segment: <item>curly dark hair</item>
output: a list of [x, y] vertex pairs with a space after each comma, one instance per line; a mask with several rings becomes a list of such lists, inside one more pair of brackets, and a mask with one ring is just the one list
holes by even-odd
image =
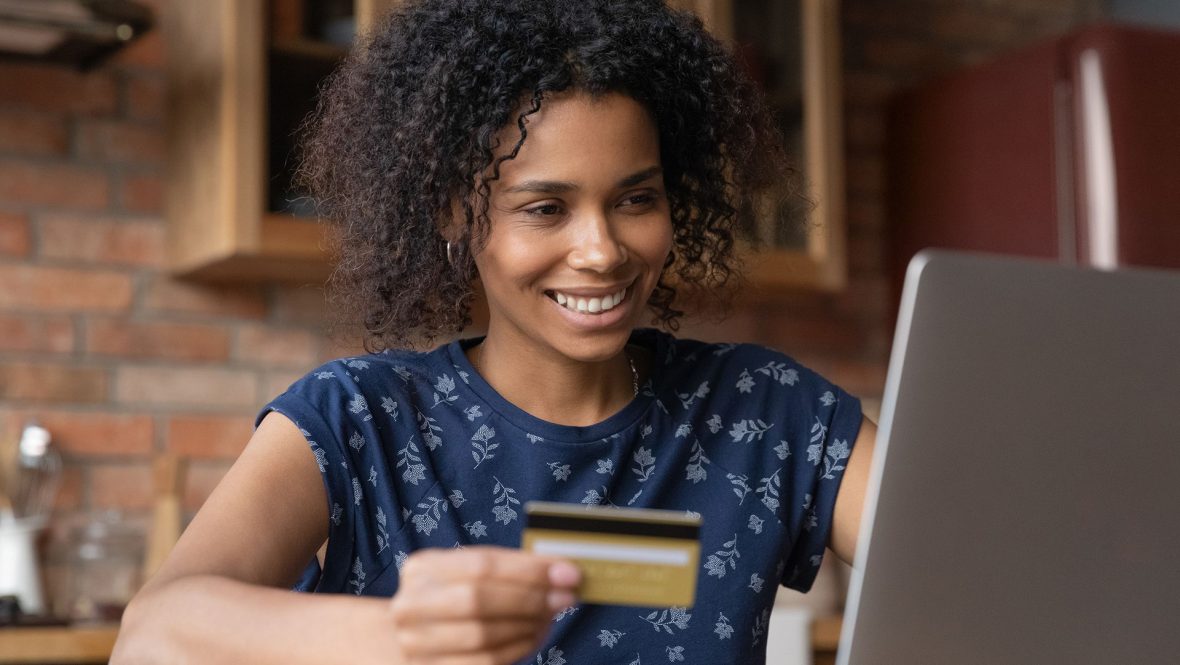
[[[501, 162], [514, 158], [527, 136], [526, 121], [554, 93], [574, 89], [596, 96], [620, 92], [646, 106], [656, 123], [674, 238], [673, 250], [649, 302], [655, 322], [675, 331], [681, 311], [673, 305], [712, 296], [724, 305], [739, 275], [734, 237], [752, 234], [756, 198], [790, 176], [780, 137], [761, 94], [725, 46], [706, 32], [697, 16], [668, 8], [662, 0], [416, 0], [401, 6], [370, 34], [326, 82], [317, 111], [304, 127], [300, 180], [318, 202], [325, 217], [340, 226], [337, 266], [330, 283], [335, 306], [363, 324], [367, 350], [427, 342], [469, 325], [475, 273], [473, 258], [488, 230], [489, 183], [498, 177]], [[520, 139], [507, 156], [495, 157], [496, 134], [511, 121], [520, 129]], [[453, 256], [448, 260], [443, 228], [462, 228], [462, 238], [451, 237]]]

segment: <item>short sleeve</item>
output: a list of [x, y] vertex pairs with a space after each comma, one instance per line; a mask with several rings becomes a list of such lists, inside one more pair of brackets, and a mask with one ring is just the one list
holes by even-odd
[[820, 567], [832, 527], [835, 503], [846, 465], [859, 432], [863, 417], [859, 400], [810, 371], [800, 371], [802, 402], [796, 412], [805, 420], [796, 420], [797, 440], [791, 442], [791, 453], [785, 463], [792, 493], [785, 522], [792, 539], [783, 567], [781, 584], [804, 593], [811, 588]]
[[315, 586], [316, 591], [361, 593], [364, 576], [356, 576], [356, 570], [369, 571], [369, 577], [389, 564], [388, 536], [399, 528], [400, 509], [392, 503], [396, 498], [394, 492], [378, 493], [378, 482], [388, 476], [388, 465], [378, 428], [368, 408], [361, 373], [336, 360], [307, 375], [265, 406], [256, 418], [256, 425], [272, 410], [290, 419], [302, 432], [316, 460], [326, 492], [330, 519], [328, 545], [323, 570]]

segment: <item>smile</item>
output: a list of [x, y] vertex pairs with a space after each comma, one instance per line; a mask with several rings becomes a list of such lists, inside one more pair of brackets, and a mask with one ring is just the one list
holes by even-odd
[[598, 297], [589, 297], [570, 295], [555, 291], [550, 291], [545, 294], [560, 305], [573, 312], [595, 314], [604, 313], [613, 309], [625, 299], [627, 289], [625, 288], [616, 293]]

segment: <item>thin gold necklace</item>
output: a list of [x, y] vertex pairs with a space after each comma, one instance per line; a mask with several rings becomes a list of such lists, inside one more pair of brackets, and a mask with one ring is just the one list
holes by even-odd
[[[626, 345], [622, 351], [628, 363], [632, 378], [633, 396], [638, 396], [639, 392], [639, 374], [633, 358]], [[482, 356], [482, 342], [472, 347], [471, 366], [483, 377], [480, 360]]]

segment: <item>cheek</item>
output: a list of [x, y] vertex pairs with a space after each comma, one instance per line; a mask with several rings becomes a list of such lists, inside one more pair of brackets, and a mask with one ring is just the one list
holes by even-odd
[[652, 231], [643, 242], [642, 251], [646, 262], [658, 268], [662, 268], [664, 261], [673, 248], [673, 230], [670, 222], [665, 222]]
[[526, 284], [537, 275], [544, 272], [546, 262], [538, 244], [503, 237], [489, 239], [482, 251], [475, 258], [476, 268], [487, 290], [503, 289], [514, 284]]

